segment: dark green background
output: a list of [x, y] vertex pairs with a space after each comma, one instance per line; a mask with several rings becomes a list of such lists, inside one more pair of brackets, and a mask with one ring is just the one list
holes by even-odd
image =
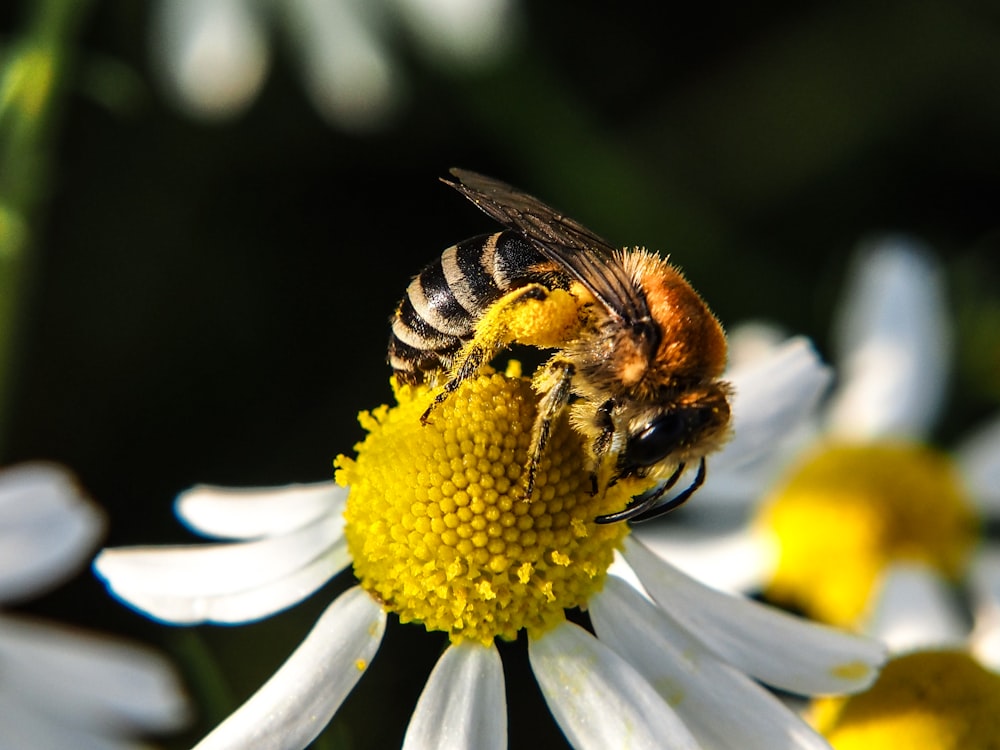
[[[209, 125], [184, 118], [166, 105], [149, 72], [147, 5], [119, 1], [94, 3], [85, 18], [55, 135], [46, 198], [35, 213], [35, 263], [1, 462], [47, 457], [70, 465], [110, 517], [109, 545], [192, 540], [172, 517], [172, 496], [194, 483], [269, 484], [327, 479], [335, 454], [349, 451], [362, 434], [354, 415], [388, 399], [387, 320], [411, 275], [448, 244], [493, 227], [487, 218], [436, 180], [452, 165], [487, 172], [531, 191], [616, 242], [670, 252], [727, 325], [763, 317], [812, 336], [825, 353], [831, 313], [853, 247], [872, 233], [899, 229], [929, 241], [945, 261], [958, 338], [956, 370], [939, 437], [945, 445], [994, 410], [1000, 397], [1000, 7], [991, 2], [783, 3], [662, 9], [655, 4], [551, 2], [525, 4], [521, 38], [502, 66], [477, 74], [428, 66], [401, 35], [395, 48], [406, 64], [410, 98], [399, 119], [377, 134], [350, 135], [324, 124], [307, 103], [281, 37], [266, 88], [247, 114], [232, 123]], [[334, 594], [350, 585], [345, 575], [290, 613], [245, 628], [168, 629], [148, 623], [109, 599], [97, 583], [84, 576], [29, 609], [146, 639], [180, 657], [194, 683], [204, 686], [197, 648], [210, 648], [237, 704], [271, 674]], [[374, 748], [398, 746], [414, 701], [444, 641], [414, 628], [391, 627], [376, 663], [333, 724], [327, 746]], [[559, 741], [528, 671], [522, 645], [506, 649], [511, 748]], [[186, 740], [197, 738], [231, 708], [211, 686], [212, 705]], [[21, 26], [17, 7], [0, 13], [8, 34]]]

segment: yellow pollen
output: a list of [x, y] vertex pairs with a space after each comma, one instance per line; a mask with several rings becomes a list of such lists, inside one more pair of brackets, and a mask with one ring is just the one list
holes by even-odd
[[532, 497], [525, 498], [522, 481], [537, 397], [516, 366], [503, 375], [489, 370], [463, 384], [421, 424], [420, 417], [434, 396], [426, 387], [396, 386], [397, 405], [362, 413], [358, 418], [368, 433], [354, 459], [338, 456], [336, 481], [351, 488], [345, 512], [345, 535], [360, 584], [403, 622], [420, 622], [429, 630], [446, 631], [454, 643], [467, 639], [488, 643], [496, 637], [513, 640], [523, 628], [536, 635], [564, 620], [564, 610], [583, 605], [602, 585], [615, 551], [629, 531], [626, 524], [597, 525], [594, 517], [623, 508], [633, 496], [647, 488], [647, 482], [624, 481], [593, 497], [583, 443], [564, 418], [557, 420], [541, 460]]
[[907, 560], [929, 563], [952, 581], [959, 578], [978, 536], [978, 520], [948, 456], [916, 443], [830, 445], [803, 463], [764, 505], [759, 521], [779, 540], [779, 566], [766, 592], [771, 599], [804, 612], [815, 619], [843, 626], [858, 625], [880, 572], [891, 562]]
[[848, 662], [834, 667], [831, 671], [834, 676], [846, 680], [859, 680], [871, 671], [871, 665], [864, 662], [857, 661], [853, 662]]
[[924, 748], [936, 750], [995, 750], [1000, 743], [1000, 676], [985, 669], [967, 654], [959, 651], [922, 651], [900, 656], [887, 664], [874, 685], [866, 692], [844, 698], [827, 698], [816, 701], [811, 708], [811, 721], [837, 750], [895, 750], [899, 748]]

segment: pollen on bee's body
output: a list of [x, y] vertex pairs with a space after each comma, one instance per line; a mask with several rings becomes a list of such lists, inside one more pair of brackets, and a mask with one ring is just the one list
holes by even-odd
[[337, 457], [337, 482], [351, 488], [345, 513], [345, 534], [360, 584], [404, 621], [447, 632], [453, 641], [514, 639], [522, 628], [537, 634], [563, 621], [565, 609], [580, 606], [600, 587], [615, 552], [628, 532], [627, 524], [595, 525], [594, 517], [625, 505], [642, 487], [635, 481], [622, 481], [602, 495], [592, 495], [582, 438], [562, 418], [556, 422], [531, 498], [525, 498], [520, 478], [527, 456], [536, 398], [529, 380], [518, 375], [516, 368], [503, 375], [489, 370], [463, 383], [424, 426], [419, 419], [434, 396], [426, 387], [401, 386], [396, 389], [397, 406], [363, 413], [360, 418], [369, 435], [357, 447], [357, 458]]

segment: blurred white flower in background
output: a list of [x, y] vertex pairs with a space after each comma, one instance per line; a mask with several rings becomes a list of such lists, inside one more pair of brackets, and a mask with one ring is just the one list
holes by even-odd
[[486, 66], [498, 60], [517, 38], [518, 16], [514, 0], [161, 0], [153, 12], [151, 32], [153, 61], [173, 101], [189, 115], [220, 121], [242, 113], [259, 93], [271, 63], [272, 24], [286, 34], [289, 50], [301, 72], [303, 83], [314, 106], [330, 124], [350, 131], [364, 131], [387, 123], [405, 98], [406, 85], [399, 55], [390, 48], [401, 30], [410, 36], [418, 52], [449, 73]]
[[[132, 736], [179, 729], [188, 717], [186, 701], [170, 666], [149, 650], [114, 639], [3, 611], [0, 617], [0, 747], [37, 750], [94, 749], [140, 747]], [[67, 471], [57, 465], [22, 464], [0, 471], [0, 606], [7, 608], [14, 603], [40, 595], [80, 569], [99, 540], [104, 524], [100, 512], [84, 497]]]
[[967, 616], [954, 592], [931, 566], [913, 562], [890, 564], [873, 602], [873, 616], [865, 625], [866, 633], [888, 644], [892, 656], [877, 680], [868, 690], [846, 697], [829, 697], [813, 701], [807, 713], [811, 723], [838, 749], [898, 747], [933, 748], [937, 750], [965, 750], [994, 747], [1000, 728], [1000, 674], [996, 671], [997, 663], [984, 662], [974, 643], [970, 654]]
[[930, 248], [906, 236], [890, 236], [860, 247], [834, 325], [835, 361], [840, 379], [827, 413], [827, 431], [841, 439], [866, 440], [886, 438], [927, 439], [944, 402], [952, 354], [952, 330], [941, 269]]

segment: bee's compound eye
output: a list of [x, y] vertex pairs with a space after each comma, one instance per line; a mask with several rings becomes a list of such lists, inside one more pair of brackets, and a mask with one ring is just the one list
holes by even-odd
[[658, 417], [641, 431], [629, 439], [626, 449], [627, 456], [629, 463], [638, 466], [651, 466], [659, 462], [676, 449], [685, 432], [685, 424], [679, 413], [668, 413]]

